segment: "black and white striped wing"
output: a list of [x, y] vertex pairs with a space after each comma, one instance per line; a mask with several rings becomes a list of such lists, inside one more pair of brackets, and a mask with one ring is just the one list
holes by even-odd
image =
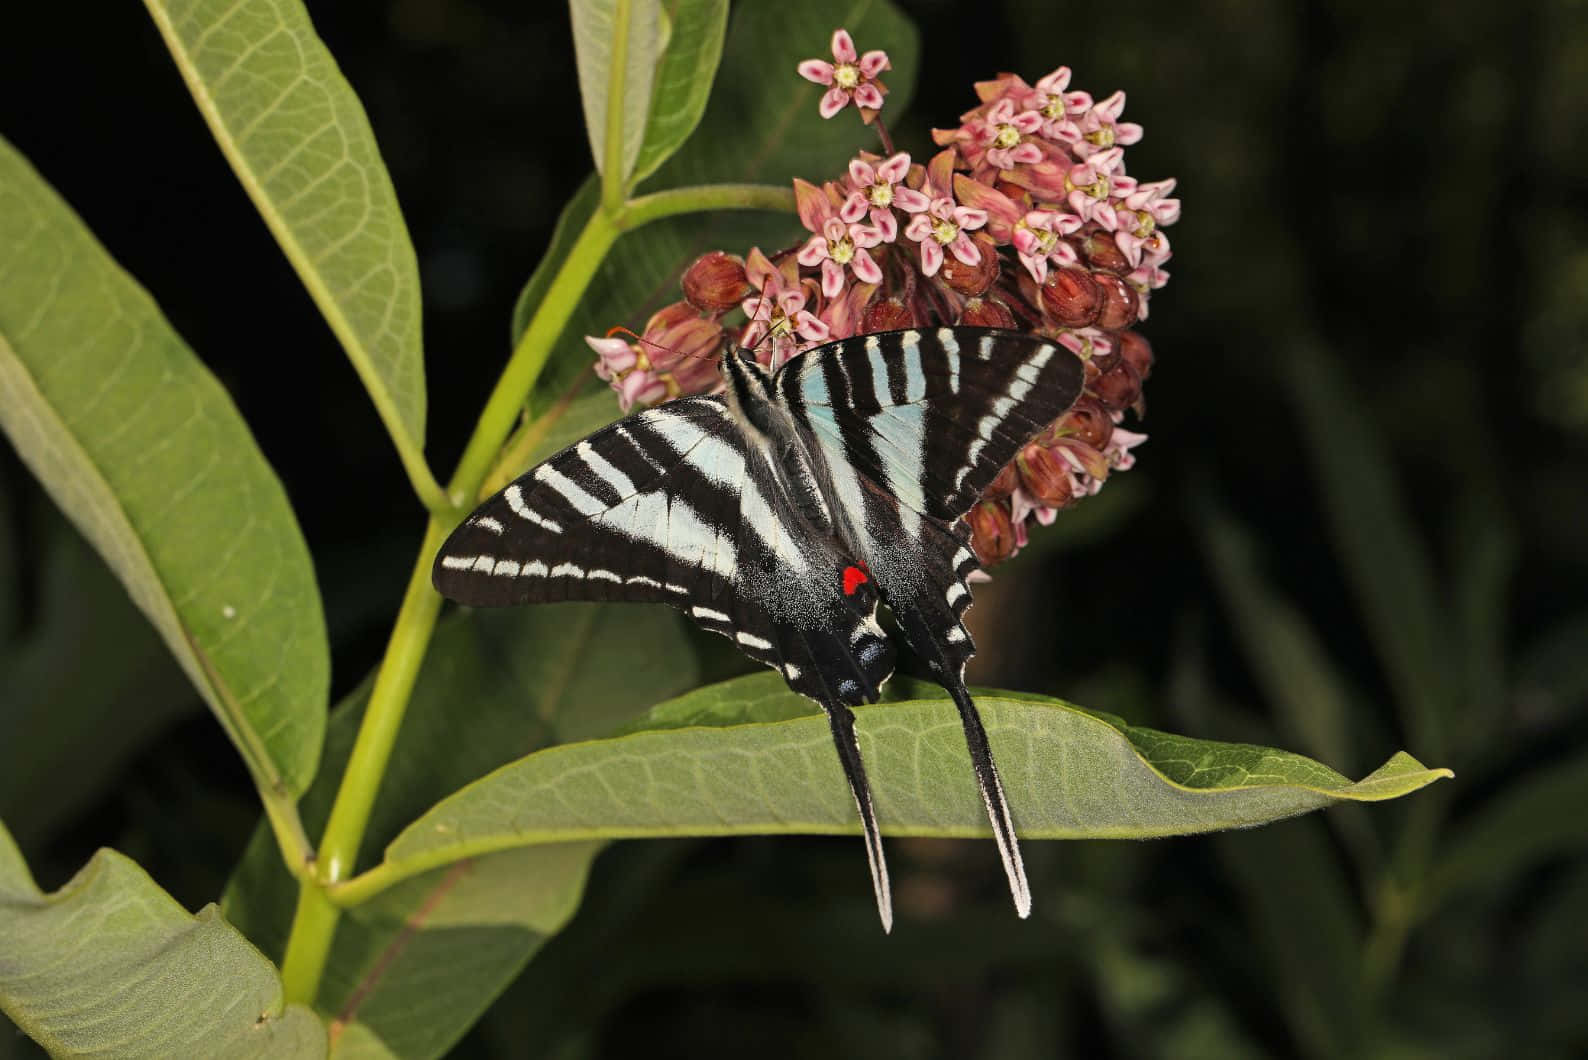
[[845, 569], [857, 561], [831, 539], [814, 534], [793, 511], [760, 452], [749, 445], [719, 397], [682, 399], [622, 419], [538, 465], [478, 508], [443, 544], [433, 570], [433, 584], [442, 595], [473, 607], [567, 600], [663, 602], [679, 608], [704, 628], [733, 639], [740, 651], [780, 671], [793, 689], [826, 705], [873, 702], [893, 667], [893, 649], [875, 620], [877, 593], [867, 584], [850, 596], [841, 591]]
[[847, 465], [916, 512], [948, 523], [963, 516], [1018, 450], [1073, 405], [1085, 385], [1082, 361], [1054, 341], [1034, 334], [990, 329], [944, 327], [866, 335], [820, 347], [788, 362], [779, 373], [777, 388], [781, 399], [798, 414], [829, 460]]
[[1081, 361], [1054, 341], [1030, 334], [984, 329], [946, 327], [868, 335], [823, 346], [785, 364], [776, 381], [777, 393], [820, 454], [860, 551], [908, 642], [952, 696], [960, 713], [970, 754], [1019, 914], [1029, 914], [1030, 895], [1008, 806], [979, 714], [964, 684], [964, 668], [976, 649], [961, 619], [972, 601], [967, 577], [979, 568], [961, 518], [1018, 450], [1075, 403], [1085, 383]]

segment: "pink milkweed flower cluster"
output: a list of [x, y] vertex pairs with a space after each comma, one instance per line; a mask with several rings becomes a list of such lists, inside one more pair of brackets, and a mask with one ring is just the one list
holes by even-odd
[[[1127, 174], [1125, 152], [1144, 135], [1140, 125], [1121, 120], [1126, 97], [1119, 91], [1100, 100], [1070, 87], [1072, 71], [1062, 66], [1031, 84], [1009, 73], [973, 86], [979, 102], [951, 128], [932, 130], [938, 150], [922, 163], [893, 148], [879, 116], [886, 90], [875, 78], [890, 67], [885, 51], [860, 52], [842, 29], [832, 35], [832, 59], [801, 62], [798, 74], [827, 88], [818, 109], [828, 119], [852, 102], [883, 143], [883, 153], [859, 152], [836, 179], [815, 183], [794, 179], [797, 214], [807, 233], [797, 244], [771, 253], [753, 247], [742, 257], [715, 250], [696, 260], [683, 274], [684, 299], [655, 314], [637, 344], [614, 338], [588, 340], [599, 356], [597, 373], [611, 382], [624, 409], [720, 387], [715, 356], [729, 337], [771, 368], [821, 343], [894, 328], [959, 324], [1019, 329], [1053, 338], [1084, 360], [1087, 385], [1078, 403], [1023, 448], [966, 516], [978, 556], [987, 567], [1007, 559], [1026, 543], [1032, 526], [1052, 524], [1058, 512], [1098, 492], [1113, 474], [1130, 469], [1145, 435], [1124, 426], [1127, 413], [1144, 416], [1143, 384], [1153, 366], [1153, 349], [1134, 327], [1147, 317], [1151, 294], [1166, 284], [1170, 245], [1164, 230], [1180, 217], [1173, 180], [1142, 182]], [[742, 311], [743, 323], [723, 322]]]

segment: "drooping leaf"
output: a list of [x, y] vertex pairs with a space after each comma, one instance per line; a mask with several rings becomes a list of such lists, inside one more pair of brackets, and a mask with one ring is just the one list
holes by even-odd
[[426, 406], [417, 261], [394, 190], [362, 105], [313, 27], [301, 0], [144, 0], [147, 7], [225, 157], [346, 352], [409, 469], [423, 464]]
[[[795, 175], [814, 181], [840, 178], [858, 146], [852, 119], [823, 121], [816, 110], [820, 90], [794, 72], [799, 60], [825, 53], [834, 26], [848, 25], [861, 47], [888, 49], [894, 68], [883, 77], [890, 90], [886, 113], [896, 115], [908, 106], [918, 66], [919, 38], [911, 22], [888, 0], [814, 0], [799, 4], [749, 0], [734, 6], [715, 89], [698, 128], [681, 149], [647, 182], [646, 191], [721, 182], [759, 182], [786, 186]], [[655, 222], [619, 237], [557, 342], [536, 389], [541, 396], [561, 394], [595, 359], [580, 336], [602, 334], [617, 324], [640, 330], [650, 313], [682, 297], [678, 285], [683, 269], [699, 255], [715, 248], [741, 255], [755, 244], [772, 253], [796, 242], [801, 231], [797, 217], [725, 210], [708, 216], [686, 215]], [[597, 204], [600, 188], [593, 180], [566, 206], [550, 248], [515, 305], [511, 333], [514, 344], [520, 339], [563, 257]]]
[[[367, 863], [406, 824], [443, 796], [522, 754], [563, 740], [583, 739], [608, 731], [661, 697], [678, 693], [699, 679], [681, 618], [666, 608], [560, 605], [464, 613], [442, 623], [428, 652], [366, 834], [361, 860]], [[451, 1045], [576, 907], [585, 874], [599, 843], [579, 843], [478, 858], [416, 879], [345, 915], [337, 932], [316, 1006], [331, 1022], [335, 1056], [438, 1056]], [[281, 957], [291, 919], [294, 889], [266, 832], [256, 834], [223, 902], [227, 916], [268, 954]], [[367, 701], [369, 681], [334, 712], [326, 740], [326, 770], [301, 803], [311, 835], [322, 828]]]
[[135, 1057], [216, 1056], [238, 1057], [325, 1056], [326, 1030], [306, 1006], [285, 1004], [277, 969], [210, 905], [191, 916], [132, 860], [102, 848], [72, 880], [52, 895], [39, 891], [8, 831], [0, 827], [0, 1010], [54, 1055]]
[[115, 571], [212, 708], [262, 787], [298, 794], [313, 776], [323, 735], [329, 666], [324, 620], [310, 558], [284, 493], [229, 397], [170, 327], [150, 297], [119, 268], [70, 210], [9, 145], [0, 140], [0, 423], [34, 473]]
[[728, 0], [665, 0], [663, 6], [673, 29], [656, 71], [650, 113], [646, 122], [643, 143], [629, 180], [637, 182], [650, 175], [687, 140], [702, 118], [721, 56], [728, 15]]
[[[605, 175], [608, 136], [615, 131], [621, 137], [620, 172], [612, 177], [626, 187], [645, 139], [658, 63], [671, 35], [669, 23], [659, 0], [575, 0], [570, 4], [581, 97], [587, 133], [596, 170]], [[612, 128], [611, 93], [615, 87], [619, 91], [620, 125]], [[613, 83], [614, 55], [621, 53], [624, 67], [619, 83]]]
[[[403, 831], [388, 847], [382, 871], [397, 878], [484, 853], [533, 845], [605, 838], [728, 834], [857, 833], [860, 828], [823, 719], [774, 674], [759, 674], [700, 690], [656, 709], [619, 737], [545, 749], [512, 763], [446, 799]], [[1139, 728], [1053, 700], [984, 691], [977, 696], [1021, 835], [1031, 838], [1143, 838], [1255, 825], [1343, 801], [1374, 801], [1402, 796], [1448, 774], [1398, 753], [1370, 776], [1354, 783], [1315, 761], [1281, 750], [1192, 739]], [[857, 710], [857, 726], [883, 829], [893, 835], [980, 837], [989, 833], [956, 713], [946, 699], [913, 699]], [[936, 689], [899, 680], [900, 694], [922, 696]]]

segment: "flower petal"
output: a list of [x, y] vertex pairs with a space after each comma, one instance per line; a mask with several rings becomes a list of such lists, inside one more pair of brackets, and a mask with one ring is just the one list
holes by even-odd
[[881, 92], [873, 82], [864, 82], [854, 89], [854, 99], [857, 106], [864, 107], [875, 110], [883, 106], [884, 98]]
[[833, 215], [831, 203], [821, 189], [797, 177], [792, 181], [796, 198], [797, 213], [804, 227], [811, 232], [822, 232], [823, 223]]
[[891, 184], [897, 184], [906, 178], [911, 163], [910, 154], [900, 151], [876, 167], [876, 181], [885, 181]]
[[823, 85], [829, 85], [833, 84], [834, 68], [832, 64], [819, 59], [809, 59], [798, 64], [797, 69], [799, 75], [809, 81]]
[[857, 250], [851, 262], [851, 268], [857, 278], [866, 284], [881, 284], [883, 277], [880, 268], [872, 257], [867, 249], [862, 248]]
[[828, 257], [821, 262], [822, 274], [822, 291], [824, 296], [829, 299], [836, 299], [843, 292], [844, 274], [843, 267]]
[[820, 235], [814, 235], [803, 245], [796, 256], [796, 260], [802, 265], [808, 267], [813, 267], [824, 260], [829, 260], [828, 244], [826, 239]]
[[847, 91], [835, 85], [822, 96], [819, 106], [819, 115], [825, 119], [830, 119], [840, 111], [848, 104], [850, 96]]
[[847, 224], [851, 224], [860, 220], [866, 213], [869, 207], [869, 202], [862, 191], [857, 190], [851, 192], [840, 208], [838, 215], [840, 221]]
[[831, 39], [831, 51], [836, 61], [842, 63], [854, 63], [858, 57], [856, 49], [851, 36], [846, 29], [840, 28], [835, 30]]
[[896, 187], [894, 193], [894, 205], [907, 213], [918, 214], [927, 210], [930, 205], [930, 200], [928, 196], [916, 190], [904, 187]]
[[981, 260], [981, 252], [974, 242], [962, 231], [950, 244], [949, 248], [959, 261], [968, 266], [977, 266]]
[[875, 78], [884, 71], [891, 69], [891, 65], [887, 53], [882, 50], [870, 50], [860, 57], [858, 65], [861, 73], [867, 78]]
[[876, 182], [877, 173], [869, 162], [859, 157], [849, 160], [848, 169], [851, 183], [854, 188], [861, 190], [867, 189]]
[[922, 273], [927, 277], [935, 276], [942, 264], [943, 258], [942, 247], [933, 239], [927, 238], [920, 241], [920, 251], [922, 266]]

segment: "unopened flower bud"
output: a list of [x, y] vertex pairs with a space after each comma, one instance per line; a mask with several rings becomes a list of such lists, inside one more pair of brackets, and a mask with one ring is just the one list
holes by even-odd
[[1136, 403], [1141, 395], [1141, 379], [1135, 368], [1121, 356], [1116, 356], [1113, 364], [1092, 382], [1090, 388], [1104, 407], [1111, 411], [1122, 411]]
[[975, 505], [965, 517], [972, 532], [972, 547], [983, 566], [991, 566], [1003, 561], [1013, 554], [1017, 544], [1008, 500], [986, 500]]
[[1147, 339], [1133, 331], [1125, 331], [1118, 335], [1116, 341], [1116, 349], [1124, 360], [1136, 370], [1140, 379], [1144, 380], [1149, 377], [1154, 360], [1152, 348]]
[[1120, 277], [1110, 272], [1100, 271], [1092, 274], [1102, 294], [1101, 307], [1095, 323], [1097, 327], [1109, 331], [1121, 330], [1136, 322], [1139, 303], [1137, 292]]
[[947, 286], [958, 293], [972, 296], [984, 294], [998, 278], [1000, 270], [996, 244], [990, 235], [980, 232], [970, 233], [970, 238], [980, 252], [977, 265], [966, 265], [953, 254], [945, 255], [938, 276]]
[[998, 499], [1005, 498], [1012, 494], [1019, 483], [1018, 472], [1015, 462], [1008, 463], [984, 490], [982, 495], [983, 499]]
[[1106, 446], [1113, 432], [1114, 425], [1107, 411], [1095, 400], [1089, 397], [1082, 397], [1055, 425], [1054, 434], [1058, 437], [1073, 438], [1100, 450]]
[[1040, 298], [1043, 310], [1054, 322], [1064, 327], [1083, 328], [1091, 325], [1096, 319], [1101, 308], [1102, 291], [1087, 270], [1079, 268], [1067, 268], [1054, 271], [1040, 289]]
[[1129, 273], [1132, 269], [1128, 258], [1118, 245], [1113, 233], [1102, 229], [1096, 229], [1086, 234], [1084, 238], [1080, 239], [1078, 248], [1081, 258], [1094, 268], [1121, 275]]
[[1058, 508], [1068, 505], [1075, 495], [1075, 481], [1073, 469], [1057, 449], [1051, 449], [1038, 444], [1029, 444], [1018, 454], [1015, 462], [1018, 468], [1020, 485], [1030, 497], [1049, 507]]
[[1011, 329], [1016, 326], [1015, 318], [1006, 305], [998, 299], [987, 299], [980, 297], [973, 297], [966, 302], [958, 321], [960, 325], [1004, 328]]
[[752, 292], [742, 258], [719, 251], [711, 251], [696, 259], [685, 272], [682, 281], [683, 292], [687, 301], [701, 311], [712, 313], [722, 313], [733, 308]]
[[862, 319], [861, 333], [866, 334], [918, 326], [914, 310], [902, 300], [896, 297], [874, 300], [866, 307]]

